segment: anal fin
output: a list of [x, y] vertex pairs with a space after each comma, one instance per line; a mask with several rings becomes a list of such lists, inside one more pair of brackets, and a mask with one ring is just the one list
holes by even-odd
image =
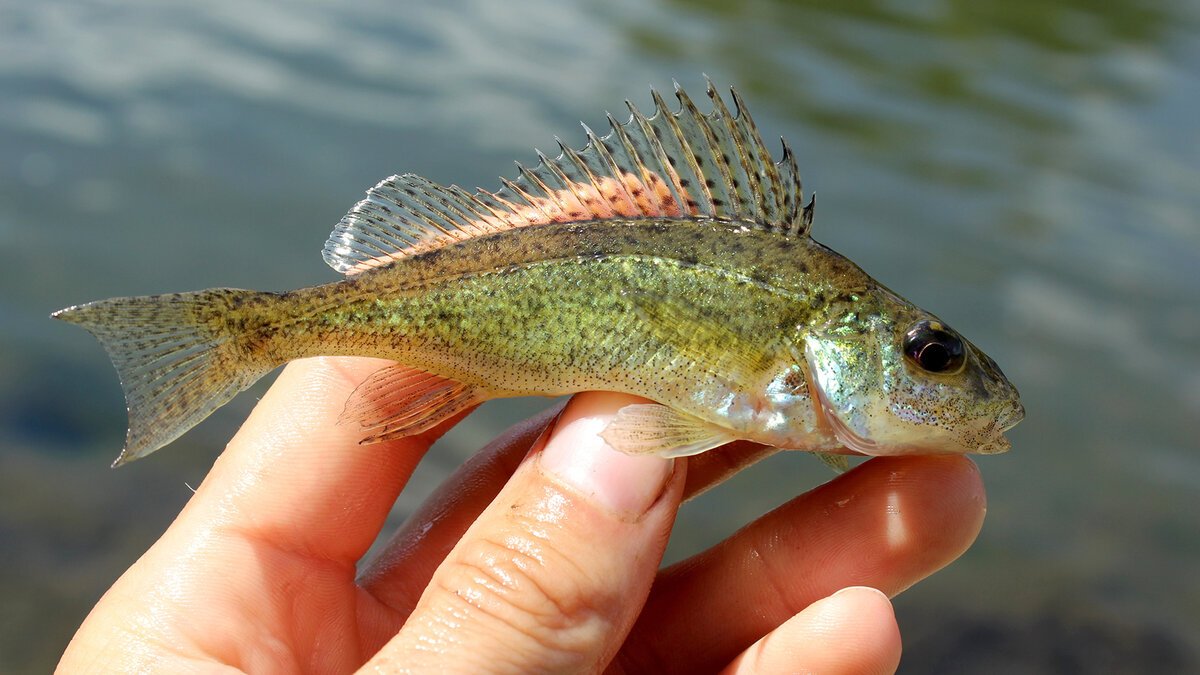
[[599, 435], [615, 450], [634, 455], [655, 455], [666, 458], [684, 457], [697, 454], [739, 439], [732, 431], [704, 421], [660, 404], [633, 404], [620, 409], [613, 420]]
[[401, 364], [396, 364], [375, 372], [357, 387], [349, 399], [338, 422], [342, 423], [357, 422], [367, 434], [360, 443], [369, 444], [413, 435], [427, 430], [470, 407], [485, 400], [487, 396], [473, 386]]

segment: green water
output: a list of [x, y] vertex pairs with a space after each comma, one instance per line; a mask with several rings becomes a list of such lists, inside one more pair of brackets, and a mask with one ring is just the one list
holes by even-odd
[[[364, 190], [391, 173], [413, 171], [438, 181], [490, 187], [558, 136], [581, 145], [580, 119], [601, 129], [604, 110], [620, 111], [626, 97], [648, 109], [648, 85], [701, 87], [703, 73], [740, 89], [766, 138], [785, 135], [798, 152], [807, 187], [820, 193], [814, 234], [908, 298], [946, 318], [992, 355], [1021, 390], [1029, 416], [1012, 434], [1013, 452], [980, 460], [989, 490], [989, 516], [980, 540], [958, 563], [898, 599], [907, 671], [1196, 671], [1200, 662], [1200, 293], [1200, 8], [1184, 0], [863, 2], [484, 2], [315, 4], [218, 0], [184, 6], [157, 2], [0, 3], [0, 568], [0, 671], [46, 670], [99, 595], [170, 522], [255, 399], [246, 394], [169, 450], [117, 472], [106, 468], [124, 437], [123, 406], [117, 381], [100, 348], [84, 333], [45, 318], [54, 308], [102, 297], [223, 286], [281, 289], [334, 279], [318, 255], [328, 230]], [[671, 547], [674, 558], [694, 552], [828, 476], [812, 459], [783, 455], [686, 507]], [[516, 402], [487, 406], [434, 452], [396, 508], [395, 522], [482, 440], [542, 403]]]

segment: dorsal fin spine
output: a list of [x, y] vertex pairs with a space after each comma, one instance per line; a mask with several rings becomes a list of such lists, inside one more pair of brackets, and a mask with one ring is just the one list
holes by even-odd
[[495, 220], [502, 224], [498, 229], [508, 229], [515, 226], [514, 221], [517, 206], [513, 204], [496, 193], [481, 188], [477, 188], [480, 203], [490, 212]]
[[[655, 210], [647, 215], [654, 216], [665, 215], [662, 208], [657, 199], [653, 198], [652, 189], [652, 181], [650, 180], [649, 169], [644, 160], [639, 156], [633, 143], [629, 137], [623, 125], [618, 122], [609, 112], [605, 114], [612, 130], [610, 135], [615, 135], [621, 143], [626, 153], [634, 162], [641, 174], [640, 179], [643, 190], [652, 191], [648, 201]], [[632, 103], [626, 102], [633, 111]]]
[[[785, 211], [787, 219], [791, 223], [795, 223], [800, 207], [800, 197], [789, 192], [785, 199]], [[780, 161], [780, 166], [786, 168], [789, 173], [794, 165], [794, 161], [791, 157], [791, 150], [785, 140], [781, 139], [783, 143], [783, 156]], [[794, 225], [789, 227], [789, 230], [794, 229]], [[794, 184], [796, 178], [792, 178]]]
[[766, 201], [767, 197], [761, 188], [760, 177], [757, 171], [746, 170], [746, 166], [753, 166], [753, 158], [749, 156], [747, 149], [749, 142], [745, 137], [739, 124], [729, 110], [713, 83], [706, 76], [706, 92], [714, 107], [714, 112], [718, 114], [730, 136], [734, 144], [734, 148], [738, 155], [739, 163], [748, 182], [747, 192], [751, 197], [756, 208], [757, 219], [767, 223], [769, 209]]
[[[602, 208], [615, 212], [611, 204], [604, 203], [604, 193], [602, 186], [593, 172], [580, 155], [556, 137], [556, 141], [560, 149], [560, 160], [564, 158], [570, 161], [579, 173], [586, 177], [592, 194], [588, 196], [601, 200]], [[583, 200], [583, 206], [595, 216], [599, 215], [595, 209], [590, 206], [588, 200]]]
[[[505, 198], [498, 192], [492, 192], [479, 188], [481, 195], [486, 195], [487, 199], [485, 203], [490, 210], [508, 227], [515, 227], [516, 214], [520, 213], [521, 207]], [[500, 179], [500, 184], [504, 185], [504, 179]]]
[[[762, 144], [751, 115], [737, 91], [731, 87], [730, 91], [737, 111], [737, 119], [743, 128], [747, 131], [746, 136], [753, 139], [752, 144], [753, 151], [757, 156], [754, 164], [760, 172], [760, 184], [773, 185], [779, 185], [779, 178], [774, 162], [769, 153]], [[775, 191], [769, 191], [775, 194], [768, 195], [775, 202], [772, 212], [779, 213], [783, 211], [784, 196], [779, 194]]]
[[661, 97], [655, 96], [661, 107], [660, 115], [664, 117], [678, 141], [683, 152], [684, 158], [696, 177], [693, 193], [702, 197], [703, 201], [697, 199], [699, 210], [721, 215], [713, 195], [704, 178], [706, 172], [696, 158], [701, 155], [701, 149], [692, 146], [698, 140], [705, 143], [707, 150], [704, 155], [709, 156], [713, 155], [713, 145], [708, 136], [709, 130], [704, 123], [701, 115], [686, 95], [677, 90], [676, 95], [681, 104], [680, 115], [689, 115], [701, 131], [702, 139], [688, 138], [679, 125], [679, 116], [673, 115]]
[[[665, 156], [676, 156], [677, 163], [671, 166], [672, 172], [680, 189], [688, 212], [698, 211], [713, 212], [712, 197], [701, 178], [703, 171], [695, 159], [697, 154], [680, 128], [677, 117], [671, 111], [659, 92], [652, 89], [652, 94], [656, 107], [656, 113], [651, 122], [658, 121], [666, 126], [680, 149], [680, 154], [672, 153], [663, 146]], [[688, 186], [684, 186], [680, 180], [678, 163], [679, 159], [683, 161], [692, 175], [688, 180]], [[687, 198], [687, 194], [693, 195]]]
[[[705, 180], [701, 181], [715, 212], [734, 212], [734, 206], [731, 202], [736, 199], [736, 188], [734, 187], [730, 168], [724, 158], [724, 153], [711, 127], [711, 123], [720, 112], [714, 110], [712, 116], [705, 116], [681, 87], [675, 82], [675, 93], [684, 109], [680, 112], [685, 112], [692, 117], [703, 136], [708, 149], [707, 155], [718, 170], [723, 205], [718, 209], [717, 197], [713, 192], [718, 181], [714, 179], [714, 188], [709, 188]], [[699, 170], [700, 175], [706, 175], [707, 171]]]
[[[786, 167], [786, 173], [790, 175], [791, 189], [785, 191], [785, 198], [788, 222], [792, 224], [789, 229], [790, 233], [794, 235], [805, 235], [810, 231], [812, 213], [810, 208], [803, 205], [803, 190], [801, 178], [794, 153], [785, 139], [780, 138], [783, 149], [783, 155], [780, 161], [780, 166]], [[805, 222], [805, 211], [807, 211], [807, 222]]]
[[[547, 221], [551, 220], [550, 215], [535, 198], [529, 194], [514, 181], [501, 177], [501, 183], [505, 188], [527, 203], [528, 208], [532, 209], [541, 213], [543, 218]], [[503, 203], [505, 203], [512, 207], [515, 213], [520, 208], [496, 194], [495, 193], [496, 198]], [[524, 173], [525, 169], [518, 161], [516, 164], [520, 172]]]
[[[577, 201], [582, 213], [586, 214], [587, 219], [594, 219], [599, 216], [589, 205], [590, 199], [580, 191], [584, 188], [570, 179], [561, 169], [558, 162], [550, 160], [539, 150], [535, 152], [541, 161], [541, 167], [553, 174], [563, 187], [562, 189], [566, 191]], [[564, 205], [569, 209], [573, 205], [568, 203]], [[554, 194], [549, 189], [546, 194]], [[557, 220], [562, 220], [561, 215]]]
[[[537, 192], [548, 195], [554, 193], [556, 189], [547, 184], [537, 172], [526, 167], [520, 162], [515, 162], [521, 178], [525, 180]], [[522, 196], [528, 201], [536, 206], [548, 220], [554, 220], [554, 214], [543, 207], [545, 200], [537, 198], [532, 192]], [[535, 154], [539, 157], [543, 166], [548, 163], [548, 159], [539, 151], [535, 149]]]
[[[619, 187], [626, 200], [629, 210], [633, 212], [637, 207], [637, 203], [633, 196], [630, 192], [622, 170], [616, 163], [604, 142], [598, 138], [587, 124], [582, 124], [588, 143], [587, 147], [595, 148], [597, 154], [607, 170]], [[573, 150], [569, 152], [575, 161], [579, 161], [577, 154]], [[592, 181], [596, 183], [596, 177], [589, 171]], [[562, 144], [564, 151], [570, 150], [569, 146]]]
[[[479, 222], [486, 226], [490, 217], [495, 215], [478, 208], [483, 203], [478, 199], [456, 184], [450, 184], [446, 189], [449, 196], [455, 203], [466, 218]], [[491, 229], [489, 226], [484, 229]]]
[[655, 162], [659, 169], [658, 173], [650, 171], [652, 167], [643, 156], [639, 158], [647, 171], [647, 185], [652, 191], [655, 183], [653, 177], [657, 175], [669, 192], [676, 204], [680, 206], [681, 211], [686, 211], [688, 207], [688, 199], [678, 181], [678, 176], [670, 164], [666, 151], [650, 122], [631, 101], [626, 101], [626, 105], [630, 109], [632, 117], [636, 122], [646, 137]]
[[706, 76], [706, 92], [713, 105], [706, 114], [676, 82], [674, 91], [680, 106], [673, 112], [659, 92], [652, 89], [654, 112], [649, 118], [628, 100], [630, 118], [622, 124], [606, 113], [612, 131], [601, 138], [584, 124], [588, 144], [578, 151], [556, 138], [560, 151], [554, 159], [537, 150], [538, 165], [527, 167], [517, 162], [519, 176], [501, 180], [503, 187], [495, 192], [480, 189], [473, 194], [455, 186], [443, 186], [411, 174], [394, 176], [380, 183], [341, 220], [325, 245], [324, 258], [341, 273], [352, 274], [457, 241], [518, 227], [560, 222], [628, 218], [711, 218], [737, 221], [790, 236], [807, 236], [812, 219], [813, 201], [805, 204], [795, 155], [785, 142], [780, 162], [774, 162], [737, 90], [731, 90], [733, 104], [728, 104]]

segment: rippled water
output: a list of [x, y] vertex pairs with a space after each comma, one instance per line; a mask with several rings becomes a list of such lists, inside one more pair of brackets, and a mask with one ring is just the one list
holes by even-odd
[[[556, 136], [580, 143], [579, 119], [595, 127], [627, 97], [647, 108], [647, 85], [669, 88], [672, 76], [698, 90], [702, 72], [742, 90], [765, 136], [785, 135], [799, 152], [807, 186], [821, 193], [814, 234], [914, 301], [944, 316], [995, 357], [1022, 391], [1028, 412], [1009, 454], [980, 460], [990, 492], [989, 518], [979, 542], [960, 562], [898, 599], [911, 670], [1011, 667], [1027, 672], [1155, 665], [1158, 671], [1200, 669], [1200, 518], [1200, 122], [1200, 15], [1186, 0], [861, 2], [543, 2], [355, 3], [353, 7], [221, 0], [184, 6], [156, 2], [0, 4], [0, 516], [0, 671], [48, 667], [94, 600], [170, 521], [254, 400], [246, 395], [163, 454], [120, 471], [106, 469], [124, 432], [120, 390], [101, 349], [82, 333], [44, 318], [57, 307], [102, 297], [223, 286], [281, 289], [333, 279], [317, 254], [329, 229], [366, 188], [392, 172], [413, 171], [442, 182], [489, 186]], [[686, 556], [828, 475], [808, 458], [784, 455], [687, 507], [670, 552]], [[541, 402], [492, 404], [444, 442], [396, 509], [396, 520], [480, 441]]]

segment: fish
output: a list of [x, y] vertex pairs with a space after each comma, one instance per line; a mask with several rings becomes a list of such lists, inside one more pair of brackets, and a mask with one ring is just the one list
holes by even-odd
[[625, 453], [684, 458], [739, 440], [814, 453], [841, 471], [848, 455], [1000, 453], [1011, 447], [1004, 434], [1025, 416], [1018, 392], [990, 358], [938, 317], [913, 305], [810, 236], [816, 197], [805, 198], [795, 156], [785, 139], [778, 162], [767, 149], [739, 93], [731, 87], [732, 108], [708, 80], [709, 112], [703, 112], [677, 83], [674, 107], [652, 88], [653, 112], [646, 116], [631, 102], [626, 122], [607, 114], [609, 132], [602, 137], [583, 124], [587, 142], [578, 150], [559, 140], [556, 158], [543, 153], [495, 191], [439, 184], [413, 174], [394, 175], [378, 183], [337, 224], [323, 248], [323, 259], [344, 278], [322, 285], [281, 292], [227, 289], [107, 299], [69, 307], [51, 315], [86, 329], [102, 343], [120, 376], [128, 409], [127, 441], [114, 466], [142, 458], [173, 441], [263, 376], [289, 361], [314, 356], [373, 356], [396, 362], [369, 376], [349, 397], [338, 423], [358, 425], [364, 445], [418, 434], [488, 399], [533, 395], [556, 396], [591, 390], [625, 392], [649, 401], [622, 407], [601, 435], [610, 446]]

